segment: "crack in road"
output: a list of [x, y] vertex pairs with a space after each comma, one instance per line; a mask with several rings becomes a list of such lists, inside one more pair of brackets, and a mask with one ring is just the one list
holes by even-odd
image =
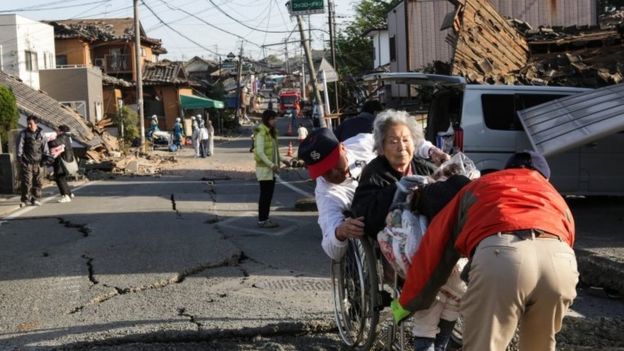
[[81, 257], [87, 260], [86, 265], [87, 263], [89, 281], [94, 285], [96, 285], [100, 283], [95, 278], [93, 262], [94, 259], [91, 257], [86, 256], [88, 255], [83, 254]]
[[186, 313], [186, 311], [184, 307], [180, 307], [182, 308], [178, 308], [178, 316], [183, 316], [189, 318], [190, 322], [196, 325], [198, 331], [200, 330], [203, 325], [199, 322], [196, 319], [193, 315]]
[[92, 231], [87, 225], [88, 224], [80, 224], [74, 223], [61, 217], [56, 217], [56, 218], [59, 222], [61, 224], [68, 228], [76, 229], [81, 233], [83, 237], [88, 237], [89, 235]]
[[176, 215], [179, 217], [182, 217], [182, 215], [181, 213], [177, 208], [175, 197], [173, 193], [172, 193], [170, 197], [172, 205], [172, 208], [175, 213], [176, 211]]
[[[231, 266], [238, 266], [242, 252], [238, 250], [238, 252], [217, 262], [202, 264], [190, 268], [178, 273], [172, 278], [162, 280], [152, 284], [135, 287], [123, 288], [103, 284], [101, 285], [114, 290], [97, 296], [88, 301], [85, 305], [79, 306], [71, 310], [68, 314], [73, 314], [82, 311], [85, 307], [102, 303], [111, 299], [117, 296], [133, 293], [137, 293], [149, 290], [164, 288], [172, 284], [177, 284], [181, 283], [189, 276], [199, 273], [208, 269]], [[92, 265], [89, 269], [93, 269]], [[83, 257], [87, 258], [84, 254]]]

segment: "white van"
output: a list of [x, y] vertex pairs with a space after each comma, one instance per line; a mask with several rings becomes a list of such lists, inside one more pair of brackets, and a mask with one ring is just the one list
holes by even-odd
[[[479, 169], [485, 173], [501, 169], [510, 155], [516, 152], [534, 148], [531, 143], [516, 112], [574, 94], [591, 92], [591, 89], [547, 86], [519, 86], [466, 84], [462, 77], [444, 76], [408, 72], [410, 73], [384, 73], [368, 75], [365, 80], [378, 80], [387, 83], [432, 86], [436, 89], [428, 112], [425, 137], [434, 144], [439, 144], [445, 137], [438, 136], [453, 133], [452, 140], [445, 151], [450, 152], [462, 151], [473, 160]], [[600, 135], [599, 139], [557, 154], [546, 155], [551, 168], [551, 181], [563, 194], [588, 195], [624, 195], [624, 123], [618, 129], [608, 136]], [[560, 142], [574, 144], [569, 139]]]

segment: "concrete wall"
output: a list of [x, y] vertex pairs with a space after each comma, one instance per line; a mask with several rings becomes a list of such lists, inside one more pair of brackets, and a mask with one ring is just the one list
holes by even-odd
[[[1, 69], [7, 73], [18, 77], [26, 84], [35, 89], [40, 89], [39, 74], [40, 69], [55, 68], [55, 56], [54, 33], [52, 26], [17, 15], [13, 14], [7, 14], [5, 15], [0, 15], [0, 44], [2, 47], [2, 65]], [[33, 70], [26, 70], [26, 51], [31, 51], [36, 53], [36, 63], [33, 61]]]
[[48, 95], [60, 102], [83, 101], [86, 106], [86, 112], [85, 119], [93, 123], [95, 123], [103, 117], [104, 101], [102, 87], [102, 72], [97, 68], [93, 68], [79, 67], [77, 68], [68, 68], [44, 70], [40, 71], [41, 87]]
[[91, 66], [92, 64], [91, 51], [89, 45], [81, 40], [76, 38], [71, 39], [58, 39], [55, 41], [56, 51], [56, 55], [65, 55], [67, 58], [67, 65], [84, 65]]
[[372, 39], [374, 47], [375, 54], [374, 61], [374, 69], [379, 67], [390, 63], [389, 40], [388, 30], [373, 30], [369, 35]]

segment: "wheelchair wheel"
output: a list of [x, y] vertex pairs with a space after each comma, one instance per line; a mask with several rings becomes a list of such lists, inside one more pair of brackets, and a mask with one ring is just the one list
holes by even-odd
[[379, 320], [379, 288], [376, 257], [369, 239], [365, 238], [361, 240], [349, 240], [347, 252], [340, 262], [332, 261], [331, 272], [335, 313], [335, 317], [341, 338], [346, 345], [355, 350], [369, 350], [375, 342], [377, 324]]

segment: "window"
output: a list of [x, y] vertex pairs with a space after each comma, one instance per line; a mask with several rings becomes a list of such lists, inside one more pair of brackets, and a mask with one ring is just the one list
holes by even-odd
[[67, 57], [67, 55], [56, 55], [56, 62], [57, 66], [61, 66], [66, 65], [68, 64]]
[[38, 71], [37, 53], [32, 51], [26, 50], [25, 52], [25, 56], [26, 70], [29, 71]]
[[391, 36], [389, 39], [390, 62], [391, 61], [393, 62], [396, 61], [396, 43], [395, 36]]
[[485, 94], [481, 96], [482, 102], [483, 114], [487, 128], [495, 130], [523, 130], [522, 125], [517, 116], [518, 111], [544, 103], [562, 97], [566, 95], [534, 94], [502, 94], [498, 95], [494, 94]]

